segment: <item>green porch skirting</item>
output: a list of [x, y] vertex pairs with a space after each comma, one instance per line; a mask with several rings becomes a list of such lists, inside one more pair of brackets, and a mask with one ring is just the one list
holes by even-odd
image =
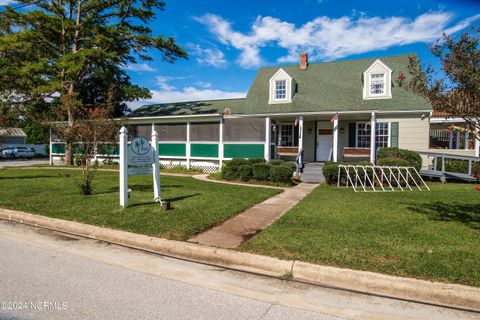
[[258, 144], [224, 144], [224, 158], [264, 158], [264, 144]]
[[191, 157], [197, 157], [214, 158], [218, 157], [219, 153], [219, 151], [218, 144], [193, 144], [192, 142], [191, 147]]
[[172, 156], [185, 157], [186, 155], [186, 144], [184, 143], [162, 143], [158, 145], [159, 151], [159, 155], [162, 156]]
[[65, 152], [66, 146], [66, 144], [62, 143], [52, 143], [52, 154], [62, 154], [62, 156]]

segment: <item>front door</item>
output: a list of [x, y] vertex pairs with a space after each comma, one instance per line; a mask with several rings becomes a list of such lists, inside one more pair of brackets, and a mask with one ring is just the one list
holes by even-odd
[[317, 141], [316, 156], [316, 160], [323, 162], [332, 160], [333, 142], [333, 129], [322, 129], [320, 124], [317, 130]]

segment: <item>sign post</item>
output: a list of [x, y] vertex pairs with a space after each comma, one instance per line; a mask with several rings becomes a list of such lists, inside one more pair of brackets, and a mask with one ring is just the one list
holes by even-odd
[[124, 208], [128, 207], [128, 149], [127, 151], [128, 146], [128, 142], [127, 129], [123, 126], [120, 131], [120, 189], [120, 206]]
[[159, 155], [158, 146], [158, 135], [154, 128], [154, 125], [152, 125], [152, 137], [151, 141], [153, 152], [153, 165], [152, 163], [153, 170], [152, 174], [153, 174], [154, 200], [156, 202], [161, 202], [160, 179]]
[[164, 208], [168, 209], [168, 204], [161, 201], [160, 180], [159, 151], [158, 153], [158, 135], [152, 126], [152, 132], [151, 143], [142, 137], [136, 137], [132, 139], [130, 145], [128, 145], [128, 133], [126, 128], [122, 127], [120, 131], [120, 206], [124, 208], [128, 207], [128, 175], [139, 175], [152, 173], [153, 177], [154, 202], [159, 202], [162, 206]]

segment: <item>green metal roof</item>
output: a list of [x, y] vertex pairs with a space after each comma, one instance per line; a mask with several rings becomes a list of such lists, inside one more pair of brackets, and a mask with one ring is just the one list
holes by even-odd
[[[368, 110], [391, 111], [426, 110], [431, 110], [431, 105], [423, 98], [399, 86], [395, 81], [400, 73], [408, 74], [409, 55], [399, 55], [379, 58], [393, 70], [392, 77], [392, 99], [363, 100], [363, 72], [378, 58], [373, 58], [317, 63], [309, 64], [307, 70], [300, 70], [298, 64], [292, 65], [260, 68], [252, 85], [245, 99], [235, 99], [189, 102], [141, 106], [129, 116], [152, 116], [189, 115], [215, 113], [223, 113], [224, 107], [229, 107], [233, 114], [246, 114], [339, 111], [361, 111]], [[269, 104], [269, 79], [281, 68], [286, 71], [294, 80], [297, 84], [297, 90], [291, 103], [275, 104]]]

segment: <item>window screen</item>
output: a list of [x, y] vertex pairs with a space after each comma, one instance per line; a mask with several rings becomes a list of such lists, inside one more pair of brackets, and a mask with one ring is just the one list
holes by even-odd
[[265, 142], [265, 118], [237, 118], [235, 119], [225, 119], [223, 130], [223, 140], [226, 142], [250, 142], [248, 141]]
[[219, 123], [218, 122], [214, 123], [190, 123], [190, 141], [219, 141]]
[[186, 124], [162, 124], [160, 125], [156, 125], [155, 128], [158, 134], [159, 140], [160, 142], [171, 141], [186, 141], [186, 128], [187, 128]]
[[133, 139], [135, 137], [143, 137], [147, 139], [147, 140], [151, 140], [151, 133], [152, 125], [129, 125], [127, 129], [128, 131], [128, 136], [129, 140]]

